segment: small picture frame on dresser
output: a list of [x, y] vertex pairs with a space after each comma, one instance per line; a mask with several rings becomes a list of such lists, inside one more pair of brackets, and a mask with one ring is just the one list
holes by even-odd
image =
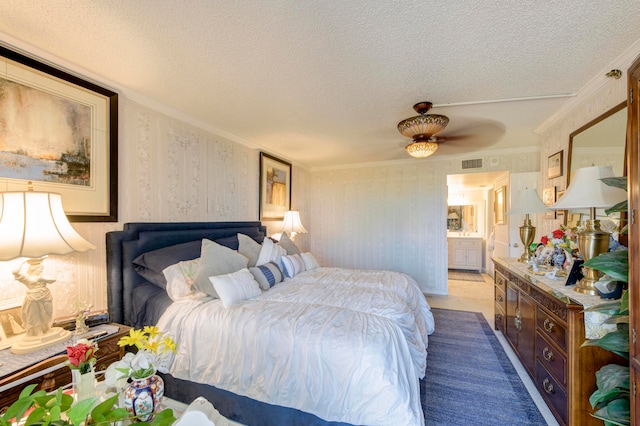
[[21, 339], [26, 331], [22, 326], [21, 305], [0, 310], [0, 350], [11, 347], [12, 344]]
[[581, 259], [574, 259], [570, 269], [567, 275], [567, 278], [565, 282], [565, 286], [575, 285], [579, 280], [583, 278], [582, 265], [585, 262]]

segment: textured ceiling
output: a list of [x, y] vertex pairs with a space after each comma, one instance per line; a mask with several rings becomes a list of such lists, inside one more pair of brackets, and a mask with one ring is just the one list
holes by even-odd
[[120, 91], [161, 103], [220, 133], [310, 167], [408, 158], [401, 147], [409, 141], [396, 131], [397, 122], [414, 114], [412, 104], [426, 99], [437, 105], [431, 112], [448, 115], [451, 122], [442, 135], [467, 137], [443, 143], [436, 155], [538, 145], [533, 130], [566, 101], [566, 97], [471, 105], [446, 105], [490, 100], [574, 94], [640, 37], [640, 2], [636, 0], [480, 1], [370, 0], [320, 1], [298, 0], [243, 1], [107, 0], [3, 0], [0, 4], [0, 36], [38, 49], [74, 69], [85, 71], [101, 83]]

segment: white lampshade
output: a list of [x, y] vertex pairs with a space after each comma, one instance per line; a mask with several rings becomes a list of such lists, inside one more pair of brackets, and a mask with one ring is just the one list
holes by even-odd
[[4, 261], [22, 257], [36, 258], [50, 254], [66, 254], [76, 251], [85, 251], [96, 247], [80, 236], [70, 224], [63, 209], [60, 194], [29, 191], [26, 192], [8, 192], [0, 193], [0, 260]]
[[601, 181], [602, 178], [614, 177], [612, 166], [594, 166], [592, 167], [581, 168], [576, 171], [569, 187], [561, 198], [549, 208], [557, 210], [572, 210], [577, 209], [608, 208], [612, 207], [627, 198], [627, 192], [622, 189], [610, 186]]
[[536, 190], [532, 188], [526, 188], [517, 192], [511, 204], [510, 210], [506, 213], [507, 215], [522, 214], [533, 214], [546, 212], [550, 209], [543, 203]]
[[289, 235], [299, 233], [306, 233], [308, 232], [304, 227], [301, 222], [300, 218], [299, 211], [290, 210], [285, 212], [282, 231], [280, 232], [287, 232]]

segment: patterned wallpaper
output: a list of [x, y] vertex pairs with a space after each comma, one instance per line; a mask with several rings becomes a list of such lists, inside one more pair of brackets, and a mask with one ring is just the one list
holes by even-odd
[[[133, 221], [195, 221], [256, 220], [258, 216], [258, 182], [259, 150], [226, 139], [121, 97], [120, 105], [119, 164], [119, 223], [74, 223], [79, 233], [97, 246], [96, 250], [64, 256], [52, 256], [45, 262], [45, 274], [58, 280], [50, 286], [54, 297], [54, 317], [74, 314], [77, 301], [92, 303], [95, 309], [107, 309], [104, 235], [107, 231], [121, 229], [123, 223]], [[436, 158], [372, 166], [308, 171], [294, 165], [292, 207], [300, 210], [303, 223], [310, 233], [298, 236], [296, 241], [303, 249], [312, 251], [323, 265], [397, 270], [412, 275], [426, 293], [447, 294], [446, 215], [446, 175], [461, 173], [461, 157], [440, 160]], [[567, 147], [569, 133], [626, 98], [625, 82], [621, 79], [609, 83], [541, 131], [542, 147], [540, 161], [531, 162], [531, 151], [485, 153], [471, 158], [482, 157], [485, 167], [478, 171], [499, 171], [526, 172], [540, 170], [540, 163], [552, 154]], [[21, 303], [25, 290], [13, 280], [11, 271], [20, 261], [0, 263], [0, 308]], [[544, 186], [556, 185], [559, 190], [564, 189], [564, 177], [544, 182]], [[266, 222], [270, 233], [278, 232], [280, 222]], [[550, 230], [556, 225], [551, 221], [545, 221], [543, 232]]]

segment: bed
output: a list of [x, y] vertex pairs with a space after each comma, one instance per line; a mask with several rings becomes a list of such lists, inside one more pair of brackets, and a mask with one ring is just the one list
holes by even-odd
[[127, 223], [121, 231], [107, 233], [107, 260], [109, 312], [113, 321], [137, 327], [157, 324], [178, 340], [178, 352], [170, 364], [170, 374], [164, 374], [167, 396], [187, 403], [199, 396], [205, 396], [224, 416], [248, 425], [275, 425], [424, 424], [420, 380], [425, 376], [428, 336], [433, 330], [433, 319], [425, 299], [412, 278], [400, 273], [319, 267], [301, 272], [247, 300], [224, 308], [220, 300], [209, 297], [175, 298], [175, 291], [157, 284], [155, 280], [165, 278], [150, 275], [149, 271], [140, 269], [139, 260], [150, 254], [179, 248], [183, 263], [198, 262], [200, 242], [205, 239], [238, 251], [238, 233], [247, 236], [259, 243], [263, 242], [267, 232], [260, 222], [190, 222], [186, 223]]

